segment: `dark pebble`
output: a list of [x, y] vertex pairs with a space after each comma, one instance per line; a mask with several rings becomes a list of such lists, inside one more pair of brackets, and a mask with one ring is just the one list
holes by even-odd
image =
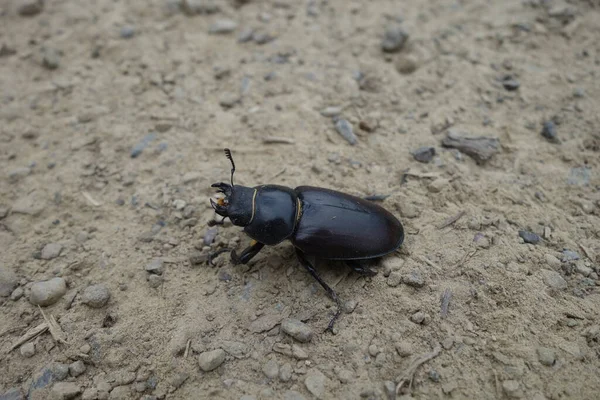
[[564, 262], [575, 261], [580, 259], [580, 255], [576, 252], [566, 249], [561, 253], [563, 254], [562, 261]]
[[520, 85], [520, 83], [515, 79], [510, 76], [507, 76], [503, 79], [502, 84], [505, 89], [509, 91], [515, 91], [519, 89]]
[[543, 127], [541, 133], [542, 136], [550, 141], [554, 142], [558, 142], [556, 127], [555, 123], [552, 121], [547, 121], [543, 123]]
[[149, 144], [154, 140], [156, 136], [154, 133], [149, 133], [151, 134], [146, 135], [140, 142], [133, 146], [133, 147], [130, 154], [132, 158], [134, 158], [138, 157]]
[[208, 229], [207, 230], [203, 238], [203, 242], [205, 246], [210, 246], [213, 242], [218, 232], [218, 228], [216, 227], [212, 227]]
[[414, 159], [420, 162], [424, 163], [428, 163], [432, 160], [435, 155], [435, 148], [433, 147], [422, 147], [417, 149], [411, 153], [413, 155]]
[[131, 26], [125, 26], [121, 28], [120, 33], [121, 38], [127, 39], [132, 38], [135, 34], [135, 28]]
[[526, 243], [534, 244], [534, 245], [540, 242], [541, 238], [536, 234], [528, 231], [521, 230], [520, 232], [519, 230], [519, 235], [525, 242]]

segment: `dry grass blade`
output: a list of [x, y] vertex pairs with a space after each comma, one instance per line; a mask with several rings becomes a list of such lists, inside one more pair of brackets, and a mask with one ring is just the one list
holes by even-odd
[[53, 338], [57, 343], [67, 344], [66, 338], [66, 334], [65, 334], [53, 315], [50, 315], [49, 319], [38, 305], [38, 307], [46, 323]]
[[442, 229], [453, 224], [466, 214], [465, 210], [461, 211], [457, 214], [453, 216], [446, 219], [442, 224], [438, 226], [438, 229]]
[[87, 192], [83, 191], [82, 194], [85, 199], [91, 204], [96, 207], [97, 207], [101, 205], [101, 203], [96, 200]]
[[443, 293], [441, 297], [441, 317], [445, 319], [448, 313], [448, 310], [451, 298], [452, 298], [452, 293], [451, 289], [447, 288], [446, 288]]
[[295, 144], [295, 140], [287, 138], [283, 137], [273, 136], [267, 136], [262, 138], [262, 140], [264, 144]]
[[415, 358], [411, 363], [403, 375], [399, 377], [397, 386], [396, 387], [396, 394], [399, 394], [401, 389], [407, 384], [409, 389], [411, 389], [413, 380], [417, 369], [423, 364], [429, 361], [438, 356], [441, 352], [441, 347], [438, 343], [432, 352], [423, 354]]
[[25, 343], [33, 339], [43, 333], [49, 328], [48, 324], [45, 322], [35, 327], [30, 329], [17, 340], [11, 347], [8, 351], [9, 352], [20, 346]]

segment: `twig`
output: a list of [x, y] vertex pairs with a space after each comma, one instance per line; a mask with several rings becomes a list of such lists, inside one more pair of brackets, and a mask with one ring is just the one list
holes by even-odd
[[264, 144], [295, 144], [295, 141], [291, 139], [283, 137], [273, 136], [267, 136], [262, 139], [262, 140]]
[[463, 210], [454, 216], [447, 218], [442, 224], [438, 226], [438, 229], [442, 229], [453, 224], [466, 214], [467, 213]]
[[432, 352], [423, 354], [417, 357], [409, 366], [403, 375], [398, 379], [398, 383], [396, 387], [396, 394], [399, 394], [402, 387], [408, 383], [408, 388], [411, 389], [415, 373], [418, 368], [423, 364], [429, 361], [438, 356], [441, 352], [441, 348], [440, 344], [437, 344]]
[[590, 261], [595, 262], [595, 257], [593, 253], [587, 248], [581, 244], [579, 242], [578, 245], [585, 254], [590, 260]]
[[44, 313], [40, 306], [38, 307], [46, 323], [53, 338], [57, 343], [67, 344], [66, 338], [65, 334], [53, 315], [51, 314], [49, 319]]
[[448, 310], [451, 298], [452, 298], [452, 292], [450, 288], [446, 288], [443, 293], [441, 297], [441, 317], [445, 319], [448, 313]]
[[4, 336], [5, 334], [14, 332], [18, 330], [23, 330], [21, 329], [27, 328], [27, 325], [22, 325], [20, 326], [12, 327], [5, 330], [0, 333], [0, 337]]
[[101, 205], [101, 203], [100, 203], [93, 198], [88, 192], [84, 191], [83, 190], [82, 194], [86, 200], [88, 200], [93, 206], [97, 207]]
[[191, 339], [188, 339], [186, 347], [184, 354], [184, 358], [187, 358], [188, 356], [191, 344]]
[[20, 346], [25, 343], [33, 339], [43, 333], [49, 328], [48, 324], [45, 322], [35, 327], [30, 329], [18, 339], [8, 351], [9, 352]]

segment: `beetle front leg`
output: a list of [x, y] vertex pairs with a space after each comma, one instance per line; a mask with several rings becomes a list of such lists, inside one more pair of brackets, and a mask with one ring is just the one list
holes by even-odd
[[341, 314], [342, 306], [341, 302], [338, 296], [335, 291], [324, 282], [321, 277], [317, 274], [315, 269], [306, 258], [304, 254], [300, 249], [296, 249], [296, 253], [298, 258], [300, 262], [308, 271], [320, 284], [325, 290], [332, 299], [336, 302], [337, 308], [336, 312], [334, 316], [330, 321], [326, 330], [333, 332], [333, 327], [335, 322]]
[[244, 264], [248, 263], [251, 259], [261, 251], [265, 244], [253, 240], [251, 245], [245, 249], [243, 251], [239, 257], [235, 251], [236, 250], [232, 250], [231, 255], [231, 260], [235, 265], [240, 264]]

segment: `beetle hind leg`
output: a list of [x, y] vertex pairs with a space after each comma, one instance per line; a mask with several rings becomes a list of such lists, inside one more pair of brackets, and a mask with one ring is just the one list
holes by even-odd
[[370, 277], [374, 276], [378, 273], [377, 272], [369, 267], [368, 263], [364, 261], [354, 260], [346, 260], [345, 263], [354, 271], [359, 274], [363, 276]]
[[253, 241], [251, 245], [242, 251], [242, 253], [238, 256], [234, 249], [231, 253], [231, 259], [234, 264], [244, 264], [248, 263], [251, 259], [261, 251], [265, 244], [255, 241]]
[[296, 248], [296, 253], [298, 258], [300, 262], [308, 271], [319, 283], [323, 287], [327, 293], [336, 303], [337, 309], [333, 317], [330, 321], [326, 330], [333, 332], [333, 328], [336, 321], [341, 314], [342, 306], [341, 302], [338, 296], [334, 290], [317, 274], [315, 268], [311, 264], [306, 258], [303, 252]]

